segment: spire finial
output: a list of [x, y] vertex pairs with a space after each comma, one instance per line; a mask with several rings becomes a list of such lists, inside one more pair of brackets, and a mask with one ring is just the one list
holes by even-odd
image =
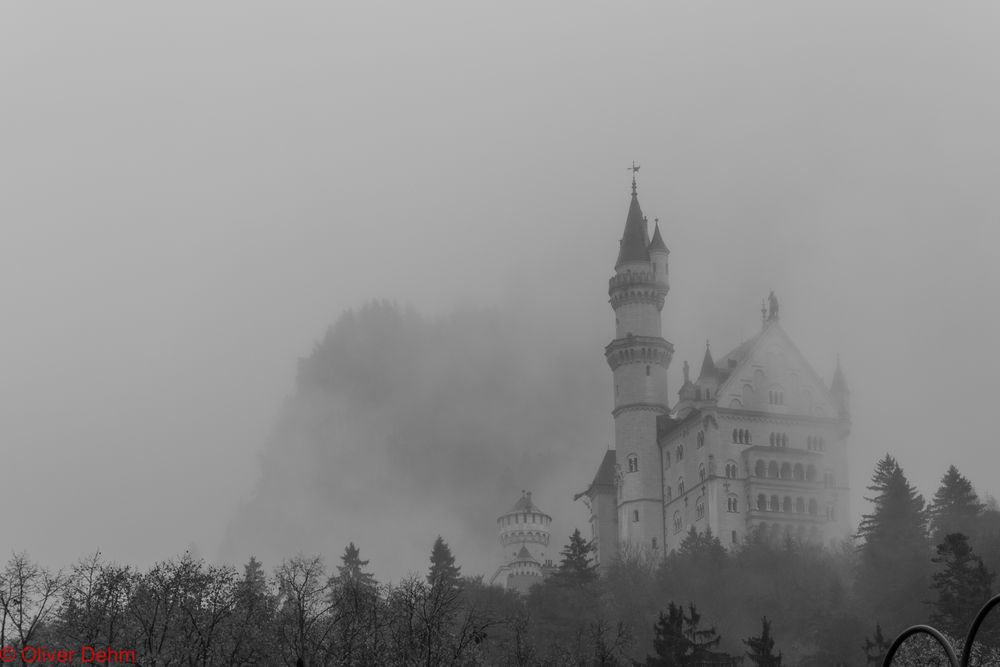
[[640, 165], [637, 165], [633, 159], [632, 165], [629, 169], [633, 172], [632, 183], [632, 195], [637, 197], [637, 190], [636, 175], [640, 168]]

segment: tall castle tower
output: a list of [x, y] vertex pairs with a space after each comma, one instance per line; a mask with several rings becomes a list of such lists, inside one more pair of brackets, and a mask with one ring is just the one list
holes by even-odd
[[609, 282], [609, 295], [616, 322], [615, 338], [605, 349], [606, 360], [613, 372], [616, 467], [618, 493], [617, 504], [618, 542], [622, 546], [657, 549], [663, 533], [662, 472], [657, 436], [657, 416], [669, 414], [667, 374], [674, 347], [662, 337], [661, 314], [668, 291], [668, 251], [657, 225], [651, 240], [638, 200], [635, 173], [639, 167], [633, 166], [632, 194], [614, 275]]
[[490, 585], [498, 585], [526, 594], [533, 585], [541, 583], [544, 577], [554, 569], [548, 550], [550, 538], [551, 517], [539, 509], [533, 502], [531, 492], [522, 492], [522, 496], [511, 509], [497, 518], [498, 535], [503, 554], [503, 563], [490, 580]]

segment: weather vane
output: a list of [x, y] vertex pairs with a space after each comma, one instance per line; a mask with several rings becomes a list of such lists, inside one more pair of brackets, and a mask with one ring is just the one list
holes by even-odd
[[626, 169], [633, 171], [633, 175], [632, 184], [633, 194], [636, 194], [636, 175], [640, 168], [640, 165], [637, 165], [633, 159], [632, 166]]

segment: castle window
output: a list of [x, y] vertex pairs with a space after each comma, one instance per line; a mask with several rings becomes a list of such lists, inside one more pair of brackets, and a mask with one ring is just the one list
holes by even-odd
[[768, 465], [767, 477], [772, 478], [776, 478], [779, 476], [778, 467], [777, 463], [775, 461], [771, 461]]
[[685, 487], [683, 478], [679, 478], [678, 483], [678, 494], [682, 496], [685, 492]]
[[827, 472], [824, 475], [824, 486], [831, 489], [834, 485], [833, 473]]
[[816, 474], [817, 476], [815, 465], [809, 464], [806, 470], [806, 480], [810, 482], [816, 481]]
[[773, 431], [770, 435], [770, 446], [774, 447], [776, 444], [776, 435]]
[[803, 498], [800, 497], [796, 499], [795, 510], [797, 513], [801, 514], [805, 513], [805, 504]]
[[683, 444], [682, 444], [677, 447], [676, 453], [676, 457], [678, 461], [679, 462], [683, 460], [684, 448]]
[[780, 472], [780, 479], [787, 479], [791, 478], [791, 467], [789, 463], [786, 462], [781, 465]]
[[634, 454], [629, 455], [627, 460], [628, 470], [630, 473], [638, 471], [638, 457]]
[[725, 473], [727, 478], [734, 479], [737, 477], [737, 466], [735, 462], [727, 462], [725, 468]]
[[755, 476], [760, 477], [766, 477], [766, 473], [765, 464], [763, 461], [758, 459], [755, 465]]
[[775, 512], [780, 511], [779, 499], [777, 495], [772, 495], [770, 498], [770, 510]]
[[699, 497], [696, 503], [696, 516], [698, 520], [704, 518], [705, 510], [704, 500], [703, 497]]
[[732, 442], [734, 443], [738, 443], [738, 433], [737, 429], [733, 429], [732, 436]]
[[818, 512], [818, 507], [817, 502], [814, 498], [810, 498], [808, 502], [809, 514], [812, 515], [816, 515]]
[[737, 542], [737, 534], [736, 530], [732, 530], [731, 533], [731, 540], [732, 544], [736, 544]]
[[821, 435], [818, 439], [818, 447], [819, 451], [824, 451], [825, 441], [824, 443], [824, 439]]
[[706, 477], [706, 473], [704, 464], [703, 463], [699, 465], [699, 470], [700, 482], [704, 482]]
[[680, 510], [674, 512], [673, 519], [673, 526], [675, 534], [681, 531], [682, 524], [682, 520]]
[[788, 443], [787, 433], [783, 433], [781, 436], [781, 446], [782, 448], [786, 448]]
[[656, 550], [658, 548], [657, 539], [658, 538], [654, 537], [652, 539], [652, 549]]
[[633, 522], [639, 522], [639, 511], [637, 510], [633, 510], [633, 516], [632, 518]]
[[669, 469], [671, 466], [671, 456], [668, 450], [664, 452], [665, 469]]
[[704, 446], [705, 439], [705, 435], [703, 431], [700, 431], [697, 435], [697, 447], [700, 447], [699, 448]]
[[736, 513], [738, 512], [738, 498], [734, 495], [730, 495], [727, 499], [727, 509], [729, 512]]
[[666, 501], [669, 502], [672, 500], [672, 489], [669, 485], [666, 488]]
[[767, 508], [767, 497], [763, 494], [759, 494], [757, 497], [757, 511], [765, 511]]
[[785, 496], [782, 503], [782, 511], [786, 513], [792, 513], [792, 502], [791, 497]]
[[650, 365], [646, 365], [645, 370], [646, 376], [649, 377], [650, 375]]

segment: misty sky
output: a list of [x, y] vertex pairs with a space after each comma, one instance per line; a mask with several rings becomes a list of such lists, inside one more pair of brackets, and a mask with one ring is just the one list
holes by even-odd
[[[658, 216], [671, 256], [671, 291], [664, 310], [664, 334], [675, 346], [671, 393], [676, 392], [684, 359], [697, 366], [707, 337], [721, 354], [760, 327], [760, 299], [773, 288], [781, 301], [782, 325], [827, 381], [839, 352], [853, 397], [852, 483], [855, 515], [875, 460], [889, 450], [928, 497], [949, 462], [958, 465], [979, 490], [999, 495], [996, 412], [1000, 194], [1000, 7], [987, 3], [576, 3], [79, 3], [58, 5], [23, 2], [0, 7], [0, 280], [4, 310], [0, 341], [0, 441], [6, 508], [0, 553], [24, 549], [50, 565], [64, 566], [97, 547], [114, 559], [145, 565], [193, 546], [214, 558], [227, 523], [258, 481], [261, 451], [295, 379], [296, 365], [342, 310], [385, 296], [434, 316], [466, 303], [496, 304], [593, 344], [592, 364], [604, 367], [602, 346], [614, 335], [606, 293], [627, 208], [631, 160], [640, 162], [639, 199], [650, 220]], [[590, 475], [611, 437], [611, 374], [607, 370], [607, 428], [580, 445], [578, 466]], [[553, 506], [587, 485], [536, 491], [536, 501]], [[586, 526], [584, 509], [562, 523]]]

